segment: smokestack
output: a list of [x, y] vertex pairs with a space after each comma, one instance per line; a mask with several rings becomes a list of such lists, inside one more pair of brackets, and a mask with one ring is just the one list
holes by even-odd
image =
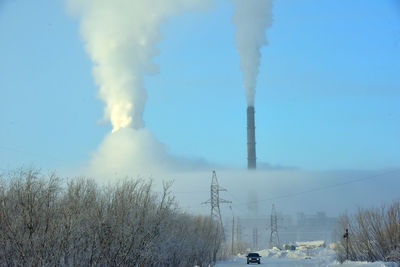
[[248, 169], [256, 169], [256, 158], [255, 137], [255, 127], [254, 110], [254, 106], [248, 106], [247, 109], [247, 143], [248, 163]]

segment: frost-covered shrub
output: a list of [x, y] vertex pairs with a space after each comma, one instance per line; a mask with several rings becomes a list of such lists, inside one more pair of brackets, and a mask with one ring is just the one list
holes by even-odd
[[38, 171], [30, 169], [20, 170], [2, 177], [0, 184], [0, 266], [195, 266], [193, 265], [206, 266], [213, 263], [222, 241], [222, 234], [217, 225], [207, 217], [185, 214], [179, 211], [173, 198], [169, 193], [170, 184], [165, 184], [163, 192], [159, 194], [153, 193], [151, 181], [127, 179], [113, 186], [100, 187], [92, 179], [75, 179], [64, 185], [55, 174], [45, 177]]
[[340, 262], [345, 261], [347, 256], [347, 244], [346, 239], [342, 236], [346, 227], [349, 231], [349, 237], [348, 248], [350, 260], [367, 261], [390, 261], [400, 263], [400, 201], [395, 201], [390, 205], [379, 208], [359, 209], [354, 216], [342, 215], [339, 220], [339, 225], [337, 230], [339, 242], [336, 248], [337, 257]]

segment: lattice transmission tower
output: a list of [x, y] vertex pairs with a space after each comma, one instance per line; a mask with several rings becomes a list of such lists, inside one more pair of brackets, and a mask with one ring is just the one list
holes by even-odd
[[227, 190], [219, 185], [215, 170], [214, 172], [213, 170], [212, 179], [210, 190], [210, 199], [203, 203], [206, 204], [210, 204], [210, 213], [211, 219], [215, 221], [220, 225], [221, 229], [224, 234], [222, 220], [220, 209], [220, 204], [229, 203], [233, 203], [230, 201], [228, 201], [220, 198], [219, 192], [223, 191], [227, 191]]
[[278, 232], [278, 223], [277, 214], [275, 209], [275, 205], [273, 203], [272, 208], [270, 222], [271, 226], [270, 224], [271, 229], [269, 247], [271, 248], [275, 247], [279, 248], [280, 246], [280, 244]]

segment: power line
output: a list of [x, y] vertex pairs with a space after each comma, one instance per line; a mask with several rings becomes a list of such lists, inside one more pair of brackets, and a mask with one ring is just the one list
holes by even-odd
[[209, 191], [202, 190], [204, 191], [172, 191], [172, 193], [177, 194], [196, 194], [203, 193], [201, 194], [205, 193], [209, 193]]
[[[246, 209], [239, 206], [237, 206], [236, 207], [235, 202], [232, 201], [232, 206], [234, 206], [234, 208], [238, 209], [243, 212], [246, 213], [248, 213], [248, 209], [247, 211]], [[231, 196], [231, 197], [237, 201], [237, 203], [241, 203], [241, 201], [229, 191], [226, 192]]]
[[324, 186], [295, 193], [287, 194], [275, 197], [273, 197], [261, 200], [254, 201], [250, 201], [245, 203], [243, 202], [239, 202], [238, 205], [245, 205], [263, 202], [272, 201], [287, 198], [289, 198], [305, 194], [312, 193], [320, 191], [328, 190], [329, 189], [346, 185], [356, 183], [362, 182], [391, 174], [398, 173], [400, 173], [400, 169], [395, 169], [397, 170], [393, 170], [382, 173], [361, 178], [345, 182], [333, 184], [332, 185]]

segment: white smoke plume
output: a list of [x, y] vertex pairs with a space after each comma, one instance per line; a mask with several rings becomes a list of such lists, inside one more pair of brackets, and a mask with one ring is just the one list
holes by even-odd
[[81, 19], [81, 34], [85, 43], [87, 52], [93, 62], [93, 73], [95, 81], [99, 87], [99, 98], [106, 103], [104, 118], [112, 122], [113, 132], [128, 126], [138, 129], [144, 127], [143, 114], [147, 95], [143, 83], [144, 76], [158, 73], [158, 67], [152, 62], [152, 58], [158, 53], [156, 45], [162, 38], [160, 27], [167, 18], [189, 8], [197, 7], [204, 4], [205, 0], [79, 0], [67, 0], [69, 9]]
[[144, 128], [143, 114], [147, 96], [144, 84], [144, 76], [157, 74], [159, 67], [152, 62], [153, 57], [158, 54], [157, 44], [162, 38], [161, 27], [168, 18], [191, 8], [204, 8], [210, 0], [66, 0], [69, 11], [80, 19], [81, 25], [80, 29], [87, 53], [93, 62], [93, 76], [98, 87], [100, 99], [105, 102], [104, 119], [110, 121], [112, 125], [112, 133], [108, 134], [93, 155], [87, 171], [91, 175], [107, 179], [129, 175], [150, 175], [174, 168], [181, 163], [188, 169], [199, 166], [197, 161], [184, 160], [170, 155], [164, 145], [155, 138], [150, 131]]
[[272, 0], [233, 0], [234, 6], [233, 22], [236, 27], [235, 42], [240, 58], [240, 65], [243, 75], [243, 87], [245, 88], [247, 101], [248, 106], [254, 106], [255, 90], [257, 77], [259, 70], [260, 61], [261, 57], [260, 48], [268, 44], [266, 36], [266, 29], [272, 25]]

